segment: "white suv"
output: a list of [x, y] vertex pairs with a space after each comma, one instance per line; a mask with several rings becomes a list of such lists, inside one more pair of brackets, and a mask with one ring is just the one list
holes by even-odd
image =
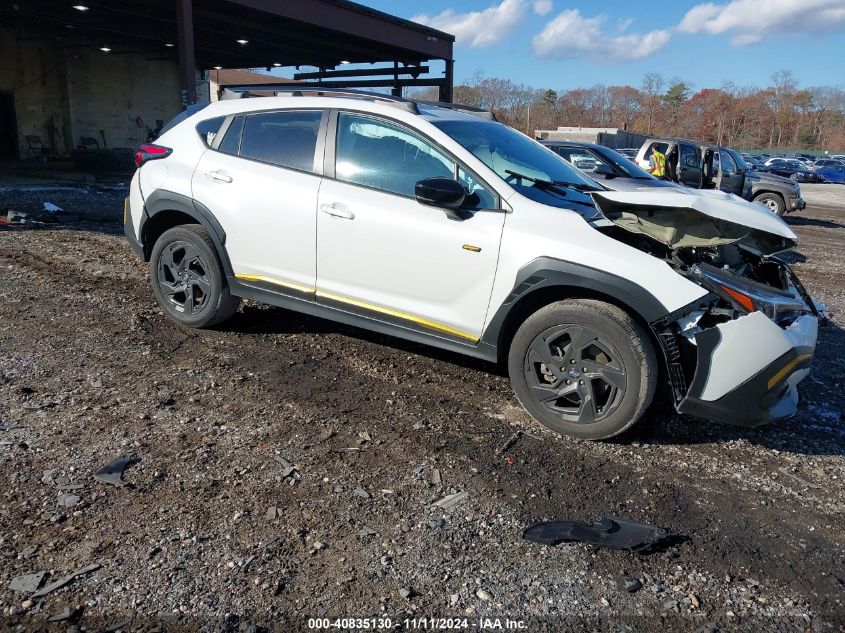
[[663, 383], [679, 412], [730, 423], [755, 425], [795, 413], [798, 382], [808, 374], [817, 334], [817, 309], [789, 268], [770, 254], [792, 247], [798, 239], [782, 221], [762, 207], [719, 192], [609, 192], [537, 142], [497, 121], [491, 114], [447, 104], [429, 104], [365, 94], [293, 95], [223, 100], [180, 116], [155, 142], [139, 149], [125, 215], [125, 234], [139, 256], [150, 263], [153, 290], [160, 305], [179, 324], [199, 328], [218, 324], [235, 314], [241, 298], [253, 299], [506, 365], [517, 397], [535, 419], [561, 433], [588, 440], [613, 436], [635, 424]]

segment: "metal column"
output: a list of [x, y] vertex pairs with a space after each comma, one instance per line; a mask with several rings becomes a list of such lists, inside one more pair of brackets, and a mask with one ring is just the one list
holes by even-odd
[[440, 85], [439, 94], [439, 101], [447, 103], [451, 103], [453, 99], [453, 82], [454, 62], [451, 58], [444, 60], [445, 67], [443, 83]]
[[196, 67], [194, 43], [192, 0], [176, 0], [177, 6], [177, 35], [179, 59], [179, 73], [181, 89], [181, 100], [183, 108], [195, 104], [197, 100], [196, 91]]

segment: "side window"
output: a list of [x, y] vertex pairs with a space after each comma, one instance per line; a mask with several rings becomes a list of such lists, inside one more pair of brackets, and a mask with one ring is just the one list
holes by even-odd
[[733, 158], [729, 153], [725, 151], [721, 151], [720, 154], [721, 166], [723, 173], [727, 172], [736, 173], [738, 170], [737, 166]]
[[667, 143], [661, 142], [655, 142], [657, 143], [653, 143], [651, 147], [655, 149], [659, 152], [665, 155], [669, 147]]
[[234, 118], [218, 147], [218, 151], [229, 154], [237, 154], [239, 148], [244, 122], [244, 116], [239, 116]]
[[700, 160], [694, 147], [687, 144], [680, 144], [680, 163], [685, 166], [698, 168]]
[[314, 171], [315, 152], [320, 122], [322, 115], [322, 111], [284, 111], [247, 115], [239, 152], [241, 156], [285, 167], [306, 171]]
[[459, 166], [458, 169], [458, 181], [464, 186], [467, 191], [467, 196], [463, 205], [465, 208], [474, 209], [492, 209], [497, 207], [497, 203], [496, 196], [485, 187], [471, 174], [466, 172], [464, 168]]
[[203, 142], [207, 147], [211, 146], [226, 116], [221, 116], [202, 121], [196, 125], [196, 129]]
[[416, 182], [422, 179], [434, 177], [455, 178], [456, 163], [423, 138], [401, 126], [373, 118], [347, 113], [340, 113], [338, 118], [336, 152], [336, 177], [340, 180], [406, 196], [413, 196]]

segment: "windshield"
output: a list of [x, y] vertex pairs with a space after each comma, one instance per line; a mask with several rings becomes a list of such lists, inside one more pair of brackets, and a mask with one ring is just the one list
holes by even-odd
[[469, 151], [521, 194], [537, 202], [563, 208], [571, 208], [583, 213], [587, 207], [594, 211], [593, 199], [585, 192], [605, 190], [600, 185], [533, 140], [519, 132], [500, 123], [481, 121], [436, 121], [435, 125]]

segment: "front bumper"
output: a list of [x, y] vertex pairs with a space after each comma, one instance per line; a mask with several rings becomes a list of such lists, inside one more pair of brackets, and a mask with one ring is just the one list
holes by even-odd
[[803, 198], [799, 195], [795, 197], [789, 197], [787, 200], [787, 209], [790, 211], [802, 210], [806, 207], [806, 203]]
[[786, 328], [781, 328], [760, 312], [753, 313], [696, 333], [697, 363], [694, 377], [687, 394], [676, 406], [679, 412], [719, 422], [752, 427], [788, 417], [796, 413], [798, 401], [797, 384], [808, 375], [816, 343], [818, 327], [818, 318], [806, 313]]

